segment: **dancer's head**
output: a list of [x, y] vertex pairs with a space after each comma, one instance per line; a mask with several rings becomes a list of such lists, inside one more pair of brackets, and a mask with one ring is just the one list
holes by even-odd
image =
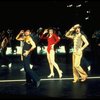
[[31, 34], [31, 31], [29, 29], [25, 31], [24, 34], [27, 36]]
[[76, 33], [80, 33], [81, 26], [79, 25], [81, 24], [76, 24], [74, 27]]

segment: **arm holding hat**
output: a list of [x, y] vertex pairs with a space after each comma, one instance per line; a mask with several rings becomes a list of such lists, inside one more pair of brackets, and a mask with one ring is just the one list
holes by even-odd
[[67, 32], [65, 34], [66, 37], [73, 39], [74, 36], [73, 33], [77, 27], [81, 27], [79, 26], [81, 25], [77, 24], [75, 25]]
[[74, 32], [74, 28], [73, 26], [70, 30], [65, 33], [65, 36], [68, 38], [74, 39], [72, 38], [74, 37], [72, 33]]

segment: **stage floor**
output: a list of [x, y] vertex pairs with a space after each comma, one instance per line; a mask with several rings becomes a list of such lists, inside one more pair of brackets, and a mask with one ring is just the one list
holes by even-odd
[[[71, 82], [73, 81], [72, 70], [72, 68], [70, 63], [65, 63], [65, 61], [62, 61], [58, 63], [63, 72], [63, 76], [62, 79], [59, 79], [56, 70], [55, 71], [55, 77], [53, 78], [47, 78], [47, 77], [49, 74], [49, 70], [48, 63], [44, 61], [39, 65], [35, 65], [33, 66], [33, 70], [38, 74], [41, 80], [40, 82], [40, 86], [37, 88], [30, 86], [28, 87], [24, 85], [25, 81], [25, 73], [22, 69], [23, 67], [21, 63], [15, 59], [11, 62], [14, 62], [9, 64], [9, 68], [7, 69], [6, 67], [2, 67], [2, 71], [0, 73], [0, 97], [5, 98], [20, 98], [20, 97], [29, 99], [30, 98], [40, 98], [38, 99], [45, 98], [80, 98], [96, 98], [100, 97], [100, 78], [99, 73], [93, 73], [92, 68], [89, 72], [87, 69], [88, 76], [88, 77], [87, 81], [82, 83], [82, 82], [75, 83]], [[86, 69], [88, 68], [84, 68]]]
[[47, 98], [45, 97], [52, 98], [76, 98], [74, 99], [79, 98], [95, 98], [100, 97], [100, 77], [88, 77], [87, 81], [86, 81], [83, 83], [80, 82], [76, 83], [72, 83], [73, 78], [64, 78], [60, 79], [56, 78], [50, 79], [41, 79], [41, 83], [39, 87], [37, 88], [35, 88], [31, 86], [28, 87], [24, 85], [25, 80], [24, 79], [22, 80], [1, 80], [0, 83], [0, 96], [2, 96], [4, 98], [8, 96], [11, 98], [17, 98], [15, 97], [20, 98], [20, 97], [25, 98]]

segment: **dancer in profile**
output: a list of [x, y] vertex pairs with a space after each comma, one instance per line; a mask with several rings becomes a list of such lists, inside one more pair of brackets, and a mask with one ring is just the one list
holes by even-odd
[[[74, 25], [68, 32], [67, 31], [65, 35], [68, 39], [69, 38], [73, 39], [74, 49], [72, 57], [73, 71], [73, 75], [74, 79], [73, 83], [77, 83], [75, 82], [79, 81], [79, 74], [81, 77], [81, 82], [84, 82], [87, 78], [87, 74], [82, 68], [80, 65], [83, 52], [83, 51], [89, 44], [89, 43], [86, 38], [85, 35], [86, 34], [84, 34], [80, 31], [80, 27], [82, 27], [78, 24]], [[84, 46], [83, 44], [84, 42]]]
[[25, 30], [21, 30], [17, 36], [16, 35], [16, 40], [21, 41], [25, 42], [24, 43], [23, 47], [21, 60], [23, 61], [24, 71], [25, 69], [26, 75], [26, 84], [24, 85], [32, 85], [38, 87], [40, 84], [40, 80], [36, 73], [30, 68], [30, 59], [32, 51], [36, 48], [36, 44], [35, 43], [31, 37], [31, 35], [30, 37], [31, 31], [29, 30], [23, 31]]
[[[47, 58], [49, 63], [50, 71], [50, 75], [49, 73], [48, 78], [53, 77], [54, 77], [54, 67], [55, 67], [59, 75], [59, 78], [62, 78], [62, 71], [59, 67], [57, 63], [55, 61], [55, 53], [54, 46], [60, 41], [60, 37], [55, 33], [53, 28], [48, 28], [50, 29], [45, 29], [41, 37], [41, 39], [47, 39], [48, 43], [47, 52]], [[45, 37], [46, 32], [47, 34]]]

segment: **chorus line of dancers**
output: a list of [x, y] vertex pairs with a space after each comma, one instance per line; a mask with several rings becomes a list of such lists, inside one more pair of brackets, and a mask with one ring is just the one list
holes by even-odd
[[[60, 36], [57, 35], [53, 28], [47, 28], [49, 29], [44, 29], [42, 33], [39, 36], [37, 35], [32, 36], [31, 31], [29, 30], [21, 30], [17, 36], [16, 35], [16, 40], [24, 42], [23, 43], [23, 48], [22, 52], [21, 59], [23, 63], [24, 68], [26, 75], [26, 85], [31, 84], [37, 87], [40, 85], [40, 79], [37, 75], [30, 67], [30, 59], [32, 51], [36, 48], [38, 42], [43, 39], [46, 39], [48, 43], [47, 50], [47, 58], [49, 65], [50, 70], [50, 74], [47, 77], [49, 78], [54, 77], [55, 73], [54, 72], [54, 67], [57, 71], [60, 79], [62, 78], [63, 71], [61, 70], [59, 66], [55, 60], [55, 48], [54, 48], [57, 43], [61, 40]], [[65, 37], [68, 38], [72, 39], [73, 41], [73, 45], [74, 43], [73, 47], [74, 51], [73, 49], [72, 61], [73, 75], [74, 78], [73, 83], [75, 83], [79, 81], [79, 77], [81, 77], [81, 82], [83, 82], [87, 79], [88, 75], [87, 74], [83, 69], [80, 64], [81, 63], [81, 59], [83, 54], [83, 50], [89, 45], [89, 43], [85, 35], [81, 30], [81, 28], [80, 24], [77, 24], [75, 25], [65, 33]]]

